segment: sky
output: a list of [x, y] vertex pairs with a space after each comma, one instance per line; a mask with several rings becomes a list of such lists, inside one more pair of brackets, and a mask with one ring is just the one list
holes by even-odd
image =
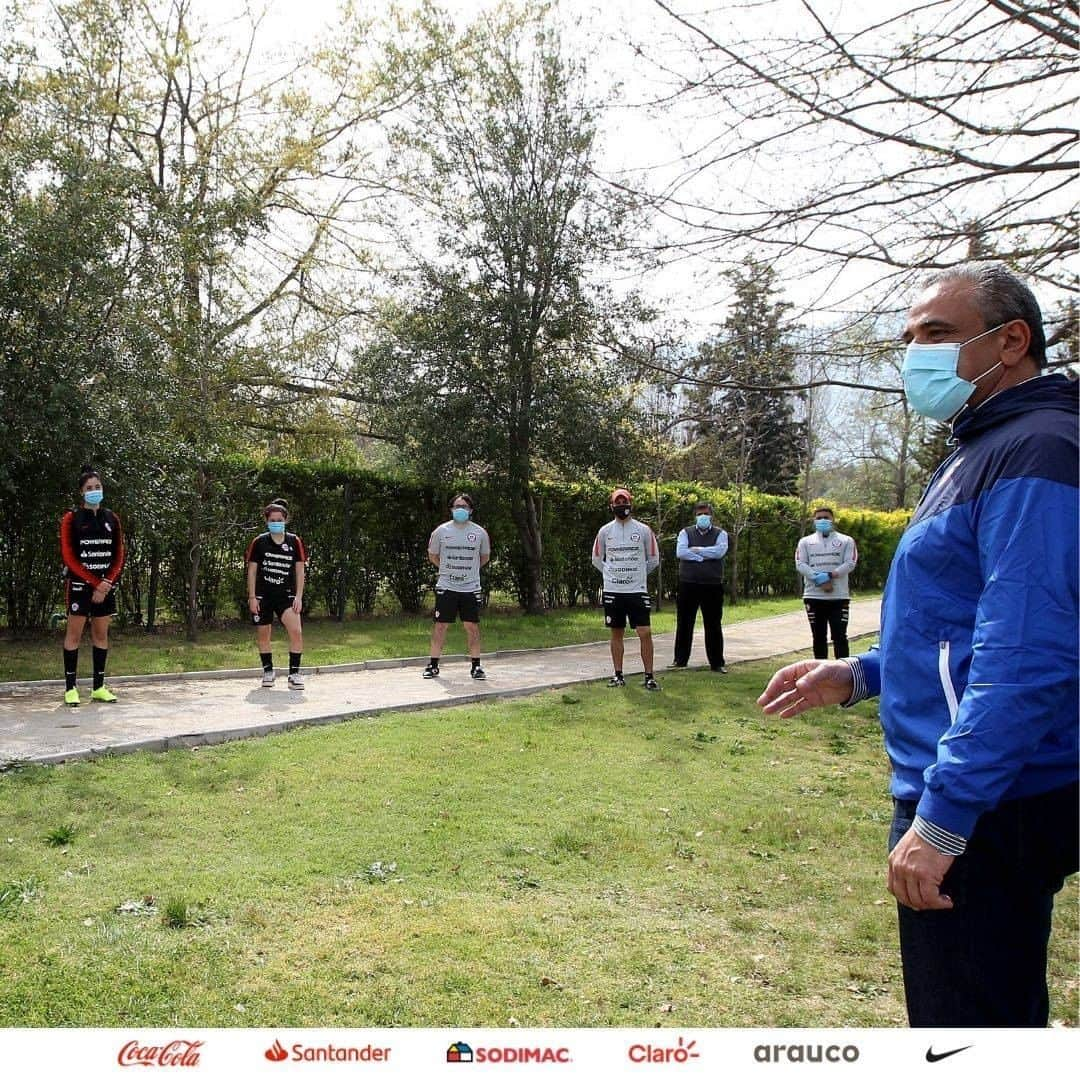
[[[676, 120], [660, 125], [640, 104], [670, 92], [670, 81], [634, 55], [632, 41], [655, 40], [668, 21], [651, 0], [619, 0], [605, 4], [587, 0], [560, 0], [558, 6], [567, 24], [566, 37], [572, 47], [589, 57], [589, 72], [596, 91], [606, 98], [617, 85], [619, 102], [607, 111], [602, 140], [601, 168], [607, 176], [657, 176], [680, 157], [686, 143], [693, 141], [693, 121], [682, 128]], [[245, 0], [192, 0], [193, 11], [210, 26], [234, 30], [237, 41], [246, 35], [246, 9], [265, 10], [259, 29], [260, 52], [269, 59], [314, 41], [337, 25], [340, 0], [268, 0], [257, 6]], [[696, 260], [682, 261], [668, 269], [654, 269], [639, 284], [651, 301], [678, 313], [677, 318], [704, 333], [722, 319], [728, 297], [727, 286], [717, 287], [715, 265]], [[463, 25], [491, 8], [493, 0], [439, 0]], [[359, 0], [359, 10], [385, 10], [390, 5]]]
[[[599, 171], [607, 177], [644, 181], [656, 189], [678, 174], [681, 154], [718, 138], [729, 118], [717, 110], [709, 116], [700, 102], [668, 102], [662, 117], [641, 103], [670, 94], [674, 81], [654, 60], [668, 60], [682, 72], [693, 72], [693, 63], [674, 34], [677, 24], [652, 0], [558, 0], [557, 9], [566, 28], [563, 36], [572, 50], [587, 57], [594, 89], [602, 96], [617, 96], [603, 117]], [[263, 11], [258, 36], [260, 62], [269, 65], [335, 31], [341, 0], [190, 0], [196, 17], [239, 44], [248, 38], [249, 11]], [[762, 204], [781, 192], [794, 193], [820, 182], [829, 149], [811, 144], [790, 158], [749, 154], [697, 180], [684, 194], [709, 209]], [[715, 258], [678, 256], [666, 267], [652, 269], [635, 284], [675, 322], [684, 322], [693, 336], [704, 336], [724, 319], [731, 292], [722, 276], [725, 266]], [[846, 267], [842, 285], [821, 274], [802, 277], [790, 271], [791, 261], [780, 275], [786, 298], [794, 303], [793, 315], [804, 327], [824, 328], [861, 304], [860, 289], [869, 288], [871, 273], [857, 266]], [[800, 0], [681, 0], [664, 0], [677, 10], [721, 10], [708, 24], [727, 41], [787, 32], [806, 13]], [[866, 22], [866, 5], [852, 0], [816, 0], [815, 7], [827, 12], [831, 27]], [[492, 8], [493, 0], [440, 0], [440, 5], [465, 22]], [[879, 0], [874, 7], [875, 20], [910, 5], [910, 0]], [[927, 0], [926, 19], [932, 19], [963, 0]], [[360, 11], [385, 12], [389, 6], [381, 0], [354, 0]], [[750, 114], [739, 130], [769, 122]], [[635, 52], [634, 43], [640, 43], [653, 55], [647, 60]], [[902, 310], [905, 298], [898, 295], [895, 307]]]

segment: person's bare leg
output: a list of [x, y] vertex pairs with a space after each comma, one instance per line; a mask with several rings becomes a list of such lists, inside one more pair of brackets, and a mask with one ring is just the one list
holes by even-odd
[[296, 653], [303, 653], [302, 619], [300, 615], [291, 609], [287, 609], [281, 616], [281, 621], [288, 634], [290, 651]]
[[435, 622], [432, 631], [429, 656], [436, 659], [440, 658], [444, 646], [449, 624], [447, 623]]
[[654, 651], [654, 646], [651, 631], [651, 627], [638, 627], [636, 631], [639, 639], [642, 663], [644, 672], [649, 673], [653, 673]]
[[610, 651], [614, 669], [617, 672], [622, 671], [624, 655], [624, 630], [620, 628], [611, 628]]

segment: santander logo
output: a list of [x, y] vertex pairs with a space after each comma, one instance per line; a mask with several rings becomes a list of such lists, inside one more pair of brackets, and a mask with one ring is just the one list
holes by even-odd
[[198, 1066], [200, 1059], [199, 1049], [205, 1044], [199, 1040], [177, 1039], [162, 1046], [141, 1046], [137, 1040], [131, 1040], [122, 1047], [117, 1058], [118, 1064], [122, 1066], [168, 1066], [191, 1067]]
[[275, 1062], [279, 1062], [283, 1061], [288, 1057], [288, 1053], [279, 1040], [275, 1039], [273, 1046], [265, 1051], [265, 1057], [269, 1060]]

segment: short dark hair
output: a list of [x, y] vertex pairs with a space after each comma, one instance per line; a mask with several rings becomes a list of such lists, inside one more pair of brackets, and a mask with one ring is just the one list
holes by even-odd
[[86, 482], [92, 478], [96, 478], [101, 482], [101, 475], [95, 468], [85, 463], [81, 468], [77, 483], [77, 491], [81, 491]]
[[282, 512], [287, 520], [289, 517], [289, 511], [287, 502], [283, 499], [274, 499], [263, 508], [263, 513], [264, 519], [267, 519], [272, 512]]
[[471, 510], [475, 510], [473, 498], [468, 493], [459, 493], [451, 498], [449, 505], [452, 508], [457, 501], [461, 500], [465, 502]]
[[695, 511], [706, 509], [711, 512], [712, 510], [712, 505], [709, 501], [701, 500], [696, 503], [694, 507]]
[[939, 271], [929, 276], [923, 283], [926, 288], [949, 281], [961, 281], [971, 284], [978, 309], [988, 329], [1019, 319], [1028, 325], [1031, 337], [1029, 352], [1041, 369], [1046, 363], [1046, 339], [1041, 309], [1033, 293], [1024, 281], [1000, 261], [976, 261]]
[[832, 508], [825, 506], [820, 506], [813, 511], [813, 515], [816, 519], [817, 514], [824, 513], [829, 514], [830, 518], [836, 518]]

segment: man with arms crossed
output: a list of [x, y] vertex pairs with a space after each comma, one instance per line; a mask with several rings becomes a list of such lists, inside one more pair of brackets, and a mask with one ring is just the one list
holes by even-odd
[[676, 555], [679, 565], [679, 580], [677, 598], [677, 626], [672, 667], [682, 668], [688, 666], [698, 608], [701, 608], [706, 655], [712, 671], [727, 674], [722, 624], [724, 592], [724, 558], [728, 549], [728, 536], [725, 530], [714, 524], [711, 504], [700, 500], [695, 506], [695, 523], [681, 530], [677, 538]]
[[796, 662], [776, 673], [759, 699], [766, 712], [788, 717], [825, 704], [849, 704], [880, 693], [880, 716], [892, 771], [894, 809], [887, 885], [897, 899], [906, 1002], [912, 1027], [1045, 1026], [1049, 1013], [1046, 967], [1054, 895], [1077, 866], [1078, 829], [1077, 738], [1078, 689], [1077, 384], [1058, 374], [1039, 376], [1046, 357], [1040, 308], [1027, 286], [1000, 263], [976, 263], [943, 271], [929, 281], [907, 316], [903, 381], [910, 405], [925, 416], [952, 423], [957, 448], [935, 472], [896, 551], [883, 597], [880, 647], [853, 659]]
[[614, 670], [608, 686], [623, 687], [624, 632], [627, 620], [638, 635], [644, 672], [644, 688], [653, 692], [660, 689], [654, 677], [654, 652], [650, 623], [651, 602], [647, 589], [647, 575], [659, 566], [659, 553], [656, 538], [649, 527], [631, 516], [632, 498], [628, 490], [620, 488], [613, 490], [609, 503], [614, 519], [599, 530], [592, 547], [592, 563], [603, 574], [603, 601], [606, 625], [610, 628], [610, 647]]

